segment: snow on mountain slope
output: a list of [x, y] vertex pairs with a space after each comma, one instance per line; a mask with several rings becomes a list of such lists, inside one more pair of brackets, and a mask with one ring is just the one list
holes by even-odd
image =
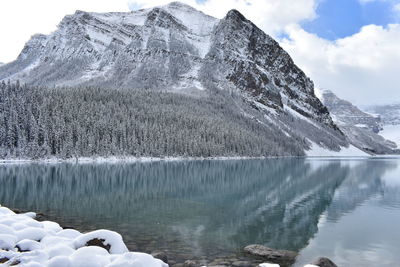
[[306, 155], [310, 157], [366, 157], [371, 155], [359, 149], [352, 145], [351, 145], [347, 148], [343, 148], [339, 151], [333, 151], [322, 147], [317, 145], [317, 144], [313, 143], [310, 150], [306, 152]]
[[187, 5], [178, 2], [174, 2], [167, 5], [125, 13], [93, 13], [78, 11], [74, 14], [66, 16], [59, 25], [57, 30], [48, 36], [38, 35], [33, 36], [15, 61], [0, 67], [0, 80], [19, 80], [25, 83], [42, 86], [97, 86], [107, 88], [129, 88], [173, 91], [198, 96], [215, 93], [219, 91], [229, 92], [238, 109], [246, 116], [267, 125], [287, 136], [305, 151], [310, 149], [313, 143], [334, 151], [349, 147], [349, 142], [332, 120], [327, 109], [314, 94], [314, 84], [295, 64], [287, 52], [282, 49], [279, 44], [236, 10], [232, 10], [221, 20], [209, 16]]

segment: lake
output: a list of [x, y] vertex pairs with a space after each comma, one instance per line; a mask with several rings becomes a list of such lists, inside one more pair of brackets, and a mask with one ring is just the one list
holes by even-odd
[[181, 262], [188, 259], [202, 259], [206, 262], [218, 257], [238, 255], [244, 246], [257, 243], [278, 249], [286, 249], [300, 252], [295, 267], [311, 262], [322, 255], [328, 257], [340, 266], [394, 266], [400, 263], [400, 158], [340, 159], [307, 158], [300, 159], [228, 160], [103, 164], [38, 164], [0, 164], [0, 203], [10, 208], [40, 212], [63, 225], [86, 231], [102, 228], [118, 231], [130, 249], [149, 253], [156, 250], [166, 251], [172, 262]]

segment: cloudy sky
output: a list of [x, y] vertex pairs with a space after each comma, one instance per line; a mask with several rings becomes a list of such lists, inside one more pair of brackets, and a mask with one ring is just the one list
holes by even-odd
[[[297, 64], [315, 81], [317, 88], [332, 90], [340, 96], [359, 105], [400, 102], [400, 0], [196, 0], [180, 0], [216, 17], [222, 18], [229, 9], [237, 9], [280, 42], [283, 47], [291, 54]], [[78, 10], [102, 12], [113, 11], [126, 11], [166, 4], [169, 0], [0, 0], [0, 62], [9, 62], [15, 59], [30, 36], [36, 33], [49, 33], [55, 30], [58, 23], [64, 15], [73, 13]]]

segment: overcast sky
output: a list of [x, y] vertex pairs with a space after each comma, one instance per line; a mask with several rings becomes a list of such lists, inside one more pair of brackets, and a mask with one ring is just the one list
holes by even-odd
[[[396, 102], [400, 102], [400, 0], [200, 0], [181, 0], [217, 18], [222, 18], [229, 9], [236, 8], [266, 32], [276, 38], [291, 55], [299, 66], [315, 81], [317, 88], [330, 89], [341, 97], [360, 105]], [[165, 0], [0, 0], [0, 62], [10, 62], [16, 58], [30, 36], [36, 33], [50, 33], [66, 14], [71, 14], [78, 10], [102, 12], [113, 11], [125, 11], [165, 4], [171, 1]]]

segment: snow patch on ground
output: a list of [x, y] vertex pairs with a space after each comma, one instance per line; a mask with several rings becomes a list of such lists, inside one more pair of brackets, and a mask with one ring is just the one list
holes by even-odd
[[[152, 267], [168, 267], [168, 265], [148, 254], [132, 252], [129, 252], [121, 237], [118, 233], [107, 230], [100, 230], [83, 234], [75, 230], [67, 229], [62, 229], [57, 223], [48, 221], [39, 222], [34, 219], [35, 213], [17, 214], [5, 207], [0, 206], [0, 258], [8, 260], [1, 266], [10, 266], [14, 265], [29, 266], [70, 267]], [[98, 246], [87, 246], [88, 242], [95, 239], [100, 240], [103, 244], [105, 248]]]
[[367, 157], [372, 156], [355, 147], [351, 145], [347, 148], [346, 147], [342, 147], [340, 151], [333, 151], [326, 148], [322, 147], [315, 143], [311, 141], [308, 141], [312, 144], [310, 150], [306, 151], [306, 155], [309, 157]]
[[385, 125], [383, 131], [379, 132], [379, 135], [383, 136], [384, 138], [389, 140], [395, 142], [400, 149], [400, 125]]

